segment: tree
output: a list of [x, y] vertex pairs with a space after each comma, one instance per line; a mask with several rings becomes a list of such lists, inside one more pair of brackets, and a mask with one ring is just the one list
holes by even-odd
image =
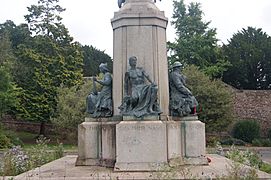
[[237, 88], [242, 89], [271, 89], [271, 39], [269, 35], [268, 35], [260, 29], [249, 27], [247, 29], [243, 29], [235, 34], [233, 36], [230, 40], [228, 45], [224, 45], [223, 49], [225, 54], [232, 65], [225, 73], [223, 76], [223, 81]]
[[29, 14], [24, 16], [29, 25], [31, 31], [38, 35], [46, 36], [59, 42], [64, 42], [68, 43], [72, 42], [73, 38], [68, 35], [68, 31], [62, 23], [61, 21], [62, 19], [60, 15], [60, 13], [66, 10], [59, 5], [58, 4], [59, 0], [38, 0], [38, 5], [32, 5], [28, 8]]
[[4, 33], [8, 33], [7, 34], [11, 42], [11, 46], [14, 52], [18, 47], [18, 45], [22, 44], [28, 41], [29, 38], [31, 38], [31, 33], [28, 28], [28, 25], [26, 24], [21, 24], [17, 26], [13, 21], [9, 20], [8, 19], [5, 23], [1, 24], [0, 25], [0, 34]]
[[221, 132], [227, 130], [228, 125], [232, 122], [233, 118], [233, 111], [232, 96], [231, 92], [225, 85], [221, 80], [212, 80], [202, 72], [200, 71], [198, 67], [192, 65], [187, 67], [182, 71], [188, 78], [187, 82], [193, 94], [199, 102], [199, 107], [200, 109], [198, 113], [200, 120], [206, 123], [206, 132]]
[[23, 88], [23, 92], [20, 97], [21, 103], [21, 107], [20, 112], [21, 116], [28, 120], [39, 121], [41, 124], [40, 134], [44, 134], [44, 125], [51, 117], [55, 116], [55, 112], [57, 105], [57, 87], [63, 86], [68, 87], [74, 86], [82, 83], [82, 63], [83, 61], [82, 54], [79, 43], [73, 42], [73, 38], [69, 35], [68, 31], [61, 21], [60, 13], [65, 10], [58, 5], [58, 0], [39, 0], [37, 5], [33, 5], [28, 8], [29, 14], [25, 16], [29, 26], [32, 36], [25, 42], [17, 46], [18, 65], [24, 68], [25, 71], [20, 71], [16, 76], [16, 81], [19, 87]]
[[220, 48], [217, 44], [218, 39], [216, 37], [216, 29], [208, 27], [211, 22], [203, 22], [202, 17], [203, 13], [199, 3], [190, 3], [187, 8], [183, 0], [179, 1], [173, 1], [174, 10], [172, 18], [173, 18], [172, 24], [175, 28], [177, 37], [173, 43], [168, 43], [169, 50], [171, 55], [169, 56], [170, 63], [174, 63], [176, 61], [180, 61], [184, 66], [193, 64], [197, 66], [207, 74], [213, 77], [220, 77], [227, 68], [229, 64], [225, 59]]
[[1, 118], [3, 114], [10, 110], [11, 108], [16, 106], [17, 101], [16, 97], [17, 97], [16, 87], [12, 81], [11, 75], [10, 74], [12, 66], [14, 62], [15, 58], [13, 54], [11, 46], [11, 42], [9, 41], [7, 33], [1, 33], [0, 36], [0, 118]]
[[74, 86], [69, 88], [65, 87], [59, 87], [57, 93], [58, 91], [57, 106], [57, 116], [56, 116], [50, 119], [53, 124], [57, 133], [68, 139], [71, 143], [71, 140], [76, 142], [77, 134], [77, 130], [78, 124], [82, 123], [82, 122], [86, 116], [86, 98], [92, 88], [92, 82], [88, 80], [89, 81], [85, 80], [83, 85], [78, 86]]
[[92, 76], [99, 74], [99, 65], [102, 63], [107, 63], [112, 73], [112, 69], [113, 65], [111, 57], [108, 55], [103, 51], [101, 51], [92, 46], [82, 46], [83, 55], [84, 61], [83, 59], [84, 64], [83, 69], [83, 74], [85, 77]]

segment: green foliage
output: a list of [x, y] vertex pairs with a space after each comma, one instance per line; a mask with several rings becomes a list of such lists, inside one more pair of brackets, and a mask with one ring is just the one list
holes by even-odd
[[1, 67], [5, 67], [9, 70], [11, 69], [14, 63], [15, 59], [14, 55], [13, 54], [11, 42], [9, 39], [8, 32], [6, 31], [2, 31], [4, 32], [0, 33], [0, 65]]
[[260, 166], [260, 170], [265, 172], [271, 174], [271, 164], [267, 163], [262, 163], [261, 168]]
[[271, 129], [269, 129], [267, 135], [267, 136], [271, 142]]
[[239, 31], [230, 39], [229, 44], [223, 47], [224, 53], [228, 58], [232, 65], [223, 75], [223, 81], [237, 88], [242, 89], [271, 89], [271, 39], [269, 35], [268, 35], [260, 29], [249, 27], [246, 29], [242, 29], [242, 31]]
[[233, 136], [234, 137], [238, 139], [240, 139], [246, 142], [247, 142], [251, 143], [253, 139], [258, 138], [260, 135], [260, 126], [258, 122], [254, 120], [240, 120], [242, 121], [237, 121], [234, 125], [232, 130]]
[[14, 58], [11, 47], [11, 44], [8, 38], [7, 33], [4, 33], [0, 34], [0, 85], [1, 83], [0, 90], [0, 118], [1, 118], [3, 114], [10, 110], [12, 107], [16, 106], [17, 101], [16, 97], [17, 97], [16, 87], [12, 81], [11, 74], [11, 70], [14, 60]]
[[16, 89], [14, 85], [11, 80], [11, 78], [8, 72], [5, 67], [0, 66], [0, 85], [1, 83], [0, 90], [0, 118], [1, 118], [3, 114], [10, 110], [16, 103], [16, 98], [17, 94], [16, 93]]
[[51, 122], [55, 125], [56, 129], [56, 131], [64, 136], [69, 137], [69, 136], [76, 137], [77, 128], [79, 124], [83, 121], [86, 115], [85, 113], [86, 109], [86, 98], [88, 94], [91, 90], [92, 86], [89, 81], [85, 81], [84, 85], [78, 86], [80, 87], [76, 86], [70, 88], [62, 87], [58, 88], [58, 93], [57, 114], [59, 115], [51, 119]]
[[72, 38], [68, 33], [68, 31], [62, 23], [59, 14], [65, 10], [57, 4], [58, 0], [39, 0], [37, 5], [33, 5], [28, 8], [29, 14], [25, 16], [31, 31], [30, 31], [35, 36], [30, 36], [24, 39], [21, 44], [18, 44], [15, 49], [17, 57], [16, 66], [16, 70], [14, 74], [17, 85], [21, 88], [21, 93], [19, 97], [20, 102], [17, 111], [20, 116], [27, 120], [39, 121], [43, 123], [47, 121], [54, 116], [57, 104], [57, 88], [61, 86], [69, 87], [83, 83], [82, 82], [82, 61], [83, 63], [82, 53], [79, 44], [76, 42], [72, 42]]
[[221, 140], [221, 144], [224, 145], [235, 145], [244, 146], [246, 143], [243, 141], [239, 139], [233, 138], [226, 138], [228, 139]]
[[271, 147], [271, 140], [269, 139], [261, 139], [257, 138], [252, 140], [252, 144], [253, 146], [264, 147]]
[[184, 66], [193, 64], [197, 66], [207, 74], [212, 77], [221, 77], [223, 73], [228, 67], [230, 64], [224, 57], [220, 47], [217, 45], [216, 30], [208, 27], [211, 22], [203, 22], [202, 18], [203, 14], [200, 4], [192, 2], [187, 7], [184, 3], [184, 0], [180, 0], [178, 1], [174, 0], [173, 3], [174, 10], [172, 18], [173, 18], [172, 24], [175, 28], [177, 37], [174, 43], [168, 43], [170, 54], [170, 58], [169, 56], [170, 63], [174, 63], [176, 61], [180, 61]]
[[14, 145], [16, 146], [19, 145], [23, 145], [23, 143], [18, 136], [10, 131], [8, 131], [4, 130], [1, 123], [0, 124], [0, 149], [7, 148], [8, 148]]
[[[227, 170], [229, 175], [225, 177], [222, 177], [222, 179], [257, 179], [258, 177], [256, 170], [254, 169], [253, 168], [258, 169], [262, 163], [262, 162], [258, 155], [252, 152], [248, 151], [240, 151], [233, 146], [232, 146], [230, 150], [227, 153], [226, 157], [234, 161], [231, 163], [229, 163], [229, 166]], [[253, 167], [250, 169], [246, 169], [244, 165], [247, 165]]]
[[195, 96], [199, 103], [200, 110], [198, 113], [200, 120], [206, 123], [206, 132], [218, 132], [225, 131], [230, 123], [232, 122], [232, 114], [233, 109], [232, 102], [232, 96], [228, 88], [226, 88], [224, 83], [219, 80], [210, 80], [208, 76], [207, 76], [202, 72], [195, 66], [187, 66], [182, 72], [188, 77], [187, 83], [194, 96]]
[[112, 69], [113, 65], [111, 57], [108, 55], [103, 51], [101, 51], [91, 46], [83, 46], [81, 47], [83, 54], [83, 65], [84, 63], [83, 70], [83, 76], [85, 77], [94, 76], [99, 74], [99, 65], [102, 63], [107, 63], [109, 68], [111, 71], [112, 73]]
[[2, 149], [11, 147], [11, 145], [12, 145], [10, 140], [5, 134], [1, 132], [1, 129], [0, 131], [0, 149]]
[[30, 32], [27, 24], [21, 24], [17, 26], [16, 26], [14, 22], [10, 20], [7, 20], [5, 23], [1, 24], [0, 25], [0, 34], [7, 33], [11, 42], [12, 42], [11, 45], [14, 51], [18, 46], [18, 45], [22, 44], [28, 41], [28, 40], [31, 36], [31, 32]]
[[29, 25], [31, 31], [38, 35], [46, 36], [56, 41], [64, 43], [70, 43], [73, 39], [68, 35], [68, 31], [62, 23], [61, 21], [62, 19], [60, 15], [60, 13], [64, 12], [66, 10], [59, 5], [58, 4], [59, 0], [38, 0], [38, 4], [36, 5], [32, 5], [28, 8], [29, 14], [24, 16]]
[[38, 138], [36, 142], [37, 143], [36, 146], [34, 146], [29, 150], [28, 151], [29, 156], [31, 160], [31, 166], [36, 167], [40, 167], [40, 166], [49, 162], [52, 160], [52, 156], [48, 155], [49, 153], [47, 151], [48, 147], [47, 145], [50, 141], [51, 140], [46, 138], [42, 136]]

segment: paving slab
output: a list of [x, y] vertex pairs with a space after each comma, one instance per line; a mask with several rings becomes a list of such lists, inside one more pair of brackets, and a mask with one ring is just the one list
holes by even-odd
[[[178, 169], [171, 169], [171, 172], [167, 171], [169, 169], [160, 169], [165, 171], [163, 172], [117, 172], [113, 171], [113, 168], [109, 168], [94, 166], [75, 166], [77, 155], [68, 155], [64, 157], [44, 165], [38, 168], [28, 171], [13, 178], [16, 180], [76, 180], [86, 180], [99, 179], [104, 180], [123, 179], [127, 180], [132, 179], [210, 179], [225, 176], [230, 172], [228, 170], [232, 161], [224, 157], [214, 154], [208, 154], [208, 156], [211, 160], [209, 165], [202, 166], [184, 166]], [[258, 177], [261, 179], [271, 179], [271, 174], [266, 173], [257, 170]], [[250, 169], [250, 167], [244, 166], [244, 171]]]

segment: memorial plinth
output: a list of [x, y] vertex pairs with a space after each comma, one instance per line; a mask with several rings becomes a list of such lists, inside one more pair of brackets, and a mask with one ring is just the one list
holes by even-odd
[[[97, 122], [97, 119], [90, 118], [86, 118], [84, 122], [78, 126], [78, 157], [75, 165], [81, 165], [86, 166], [90, 165], [96, 166], [94, 165], [109, 167], [114, 167], [115, 162], [116, 158], [116, 138], [115, 132], [116, 125], [120, 121], [102, 122]], [[103, 118], [104, 121], [107, 118]]]
[[166, 166], [171, 165], [171, 162], [177, 162], [178, 165], [207, 165], [208, 163], [207, 159], [205, 156], [205, 124], [199, 121], [197, 116], [187, 116], [189, 117], [177, 118], [174, 121], [171, 117], [166, 121], [146, 121], [148, 120], [140, 121], [123, 121], [116, 125], [116, 162], [114, 170], [117, 171], [157, 171], [165, 169]]
[[116, 162], [114, 170], [119, 171], [148, 171], [157, 170], [167, 164], [167, 143], [166, 124], [161, 121], [123, 121], [116, 125]]

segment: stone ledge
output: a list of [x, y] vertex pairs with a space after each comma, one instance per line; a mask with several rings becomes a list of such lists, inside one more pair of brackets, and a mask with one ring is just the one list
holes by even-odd
[[166, 166], [168, 169], [168, 167], [167, 163], [159, 162], [155, 163], [151, 162], [139, 163], [132, 162], [134, 163], [128, 162], [122, 162], [120, 163], [116, 163], [114, 169], [114, 171], [121, 172], [143, 172], [156, 171], [160, 171], [164, 169], [165, 169]]
[[[125, 180], [132, 179], [136, 180], [149, 179], [161, 179], [162, 173], [166, 173], [163, 175], [168, 175], [168, 172], [119, 172], [113, 171], [113, 168], [109, 168], [94, 166], [75, 166], [75, 162], [77, 157], [76, 155], [69, 155], [62, 158], [49, 163], [44, 165], [40, 167], [29, 171], [14, 177], [15, 180], [20, 180], [24, 179], [31, 180], [35, 180], [39, 179], [46, 180], [63, 180], [61, 179], [70, 180], [78, 180], [101, 179], [114, 179]], [[229, 174], [228, 168], [232, 161], [224, 157], [214, 154], [209, 154], [207, 155], [211, 160], [208, 166], [183, 166], [180, 168], [189, 170], [191, 174], [191, 179], [195, 179], [195, 177], [198, 179], [215, 179]], [[259, 179], [271, 179], [271, 174], [256, 170]], [[173, 173], [172, 179], [184, 179], [185, 177], [180, 173]], [[247, 169], [251, 169], [249, 166], [243, 166]], [[189, 177], [186, 176], [186, 179], [189, 179]]]

